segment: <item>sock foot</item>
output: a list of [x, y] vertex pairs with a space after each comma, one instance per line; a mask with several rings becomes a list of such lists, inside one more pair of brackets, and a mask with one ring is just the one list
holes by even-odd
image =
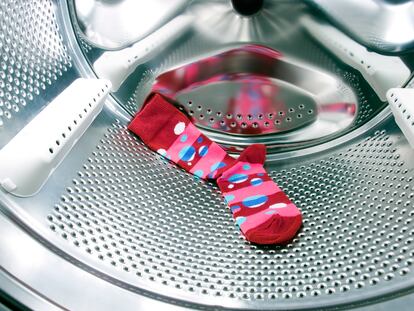
[[244, 151], [239, 158], [237, 163], [227, 170], [218, 178], [217, 182], [226, 202], [230, 208], [236, 221], [236, 223], [247, 240], [257, 244], [282, 244], [292, 239], [300, 228], [302, 223], [302, 216], [300, 210], [290, 200], [287, 196], [268, 175], [263, 166], [265, 151], [264, 145], [252, 145]]

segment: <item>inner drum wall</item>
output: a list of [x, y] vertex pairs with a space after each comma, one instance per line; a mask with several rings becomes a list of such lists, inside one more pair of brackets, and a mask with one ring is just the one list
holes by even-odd
[[108, 262], [115, 269], [131, 274], [146, 282], [174, 288], [193, 295], [196, 302], [200, 294], [219, 300], [223, 297], [255, 303], [269, 303], [282, 300], [286, 302], [333, 300], [340, 294], [354, 300], [362, 293], [371, 293], [412, 277], [413, 249], [412, 203], [414, 185], [411, 166], [406, 163], [393, 143], [396, 137], [383, 130], [376, 132], [357, 143], [341, 149], [332, 154], [304, 162], [300, 165], [268, 165], [270, 174], [304, 212], [304, 227], [293, 242], [284, 247], [261, 247], [247, 244], [239, 235], [215, 185], [194, 180], [193, 176], [177, 168], [146, 148], [126, 131], [124, 126], [114, 123], [106, 132], [86, 162], [74, 177], [49, 217], [51, 229], [69, 241], [68, 245], [82, 248], [94, 259]]
[[[40, 217], [35, 208], [25, 208], [33, 223], [42, 226], [59, 242], [69, 254], [83, 254], [76, 259], [92, 266], [99, 263], [101, 273], [114, 276], [120, 280], [129, 279], [138, 288], [158, 288], [152, 299], [178, 292], [184, 300], [197, 304], [202, 296], [214, 305], [241, 306], [253, 309], [266, 307], [279, 308], [346, 304], [369, 297], [380, 298], [385, 294], [409, 289], [414, 283], [413, 263], [414, 257], [413, 199], [414, 195], [413, 154], [393, 121], [389, 119], [353, 141], [331, 150], [289, 161], [276, 161], [267, 165], [270, 174], [302, 210], [304, 218], [303, 229], [289, 245], [274, 247], [261, 247], [248, 244], [241, 238], [215, 185], [200, 181], [167, 162], [144, 146], [125, 129], [126, 121], [107, 111], [89, 129], [80, 145], [88, 144], [89, 148], [76, 147], [72, 152], [86, 161], [70, 168], [71, 173], [57, 178], [68, 182], [54, 185], [55, 192], [41, 206], [45, 216]], [[64, 43], [54, 11], [56, 3], [44, 0], [32, 1], [0, 1], [0, 142], [2, 146], [56, 94], [78, 75], [71, 65], [71, 52]], [[0, 210], [11, 211], [17, 207], [1, 203]], [[63, 163], [65, 171], [71, 162]], [[21, 198], [22, 206], [30, 204]], [[170, 303], [181, 303], [172, 297]]]

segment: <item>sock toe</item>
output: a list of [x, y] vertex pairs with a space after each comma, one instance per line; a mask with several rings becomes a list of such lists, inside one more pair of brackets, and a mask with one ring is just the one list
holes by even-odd
[[295, 216], [289, 217], [283, 217], [275, 213], [272, 217], [262, 224], [257, 227], [248, 230], [245, 234], [246, 239], [254, 243], [266, 245], [267, 244], [283, 244], [291, 240], [295, 235], [300, 228], [302, 223], [302, 219], [301, 214]]

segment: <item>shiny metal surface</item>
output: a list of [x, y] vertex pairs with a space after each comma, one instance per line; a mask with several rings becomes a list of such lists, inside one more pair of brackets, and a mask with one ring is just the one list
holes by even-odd
[[[56, 95], [53, 86], [57, 81], [61, 81], [67, 73], [71, 71], [72, 64], [70, 56], [64, 45], [60, 36], [58, 24], [54, 17], [52, 2], [32, 1], [27, 2], [21, 1], [0, 1], [0, 134], [0, 148], [12, 137], [39, 111], [46, 101]], [[42, 32], [39, 28], [39, 20], [47, 30]]]
[[122, 49], [132, 44], [148, 35], [167, 22], [172, 17], [178, 14], [184, 8], [188, 1], [184, 0], [154, 0], [147, 2], [139, 2], [132, 0], [74, 0], [75, 17], [74, 21], [80, 29], [79, 35], [90, 44], [94, 46], [106, 49]]
[[[32, 291], [25, 284], [20, 282], [18, 278], [17, 278], [2, 267], [0, 269], [0, 311], [9, 311], [13, 310], [5, 307], [3, 304], [5, 300], [9, 303], [6, 304], [10, 307], [10, 300], [15, 304], [19, 306], [30, 306], [34, 310], [49, 310], [58, 311], [63, 309], [61, 307], [56, 305], [45, 297], [36, 292]], [[13, 308], [15, 310], [19, 308]]]
[[[294, 61], [274, 50], [258, 45], [245, 45], [172, 70], [162, 74], [157, 78], [152, 89], [178, 100], [195, 122], [204, 128], [228, 135], [239, 135], [240, 141], [248, 144], [255, 140], [257, 135], [266, 134], [269, 145], [283, 141], [289, 137], [289, 142], [295, 142], [315, 139], [346, 130], [356, 118], [358, 109], [356, 97], [348, 85], [324, 72]], [[283, 132], [295, 131], [284, 136]]]
[[[5, 199], [10, 208], [5, 211], [24, 222], [42, 239], [64, 251], [73, 263], [79, 266], [85, 265], [101, 277], [131, 290], [145, 289], [162, 296], [170, 296], [170, 303], [179, 303], [183, 299], [191, 303], [246, 308], [290, 308], [327, 306], [373, 299], [380, 294], [410, 288], [412, 255], [410, 203], [412, 182], [409, 158], [413, 155], [392, 120], [384, 122], [371, 131], [369, 136], [356, 139], [351, 145], [341, 146], [328, 155], [321, 154], [301, 159], [301, 166], [296, 165], [298, 159], [267, 166], [271, 174], [303, 210], [305, 217], [304, 229], [294, 241], [285, 247], [258, 247], [247, 243], [240, 238], [227, 211], [213, 185], [206, 183], [195, 184], [191, 176], [171, 165], [145, 147], [127, 132], [123, 125], [126, 119], [114, 119], [111, 111], [106, 111], [94, 125], [56, 174], [39, 195], [29, 201], [10, 197]], [[383, 169], [376, 169], [379, 163], [387, 163]]]
[[1, 264], [0, 273], [0, 292], [5, 291], [22, 305], [31, 310], [53, 311], [60, 310], [89, 310], [93, 309], [106, 310], [158, 310], [188, 310], [188, 305], [183, 304], [179, 307], [171, 304], [166, 301], [161, 301], [140, 295], [130, 289], [124, 289], [117, 285], [97, 276], [83, 267], [79, 267], [66, 255], [52, 252], [47, 243], [36, 240], [35, 235], [30, 235], [0, 214], [0, 230], [1, 234], [0, 255]]
[[[183, 104], [189, 112], [193, 111], [196, 123], [207, 132], [212, 129], [211, 137], [237, 152], [239, 148], [251, 143], [259, 142], [268, 144], [270, 154], [288, 150], [295, 150], [323, 143], [336, 138], [361, 126], [380, 112], [387, 105], [374, 94], [370, 85], [356, 68], [340, 61], [313, 38], [299, 22], [301, 16], [312, 13], [302, 2], [266, 1], [262, 10], [250, 17], [242, 17], [234, 11], [230, 1], [193, 1], [185, 12], [196, 17], [193, 31], [186, 36], [179, 38], [168, 50], [156, 55], [146, 63], [139, 66], [114, 95], [119, 103], [132, 114], [138, 110], [151, 89], [157, 77], [177, 68], [189, 68], [190, 64], [203, 67], [206, 82], [215, 75], [231, 76], [234, 81], [234, 73], [246, 75], [246, 79], [238, 77], [236, 82], [222, 82], [181, 92]], [[269, 93], [281, 89], [281, 96], [291, 98], [283, 103], [287, 106], [277, 111], [275, 116], [272, 108], [267, 105], [255, 109], [255, 115], [241, 111], [245, 110], [239, 99], [230, 104], [228, 99], [237, 93], [246, 94], [247, 84], [263, 84], [256, 75], [269, 81]], [[231, 60], [235, 54], [228, 55], [221, 63], [219, 72], [207, 73], [204, 68], [208, 67], [208, 60], [226, 51], [240, 47], [242, 43], [259, 43], [279, 52], [283, 61], [272, 61], [269, 67], [253, 52], [246, 56], [238, 56]], [[101, 51], [95, 49], [84, 52], [92, 64]], [[187, 103], [200, 101], [192, 110]], [[326, 111], [333, 108], [336, 100], [338, 105], [334, 110], [340, 114]], [[209, 102], [209, 93], [213, 96]]]
[[[385, 108], [359, 74], [325, 52], [301, 30], [289, 34], [296, 40], [286, 40], [275, 34], [273, 43], [259, 42], [278, 50], [291, 59], [309, 64], [315, 70], [326, 72], [350, 87], [356, 96], [358, 108], [354, 127], [306, 148], [291, 150], [284, 148], [271, 155], [266, 166], [271, 176], [303, 211], [304, 227], [297, 237], [287, 246], [259, 247], [245, 242], [240, 236], [214, 184], [198, 181], [149, 150], [124, 128], [159, 74], [235, 46], [197, 36], [185, 39], [137, 69], [120, 91], [107, 101], [105, 108], [38, 194], [29, 199], [18, 198], [0, 191], [0, 266], [21, 283], [56, 305], [72, 310], [157, 309], [267, 309], [274, 310], [323, 309], [349, 309], [366, 305], [363, 310], [395, 309], [410, 310], [414, 276], [412, 269], [414, 257], [413, 192], [414, 153]], [[94, 74], [89, 64], [102, 51], [91, 49], [81, 55], [65, 2], [39, 1], [59, 29], [59, 39], [73, 66], [45, 91], [35, 95], [27, 111], [32, 116], [79, 75], [89, 77]], [[17, 14], [29, 16], [27, 20], [35, 21], [36, 11], [12, 6], [22, 3], [2, 0], [0, 7], [2, 17], [7, 12], [11, 20], [17, 20]], [[4, 144], [27, 120], [16, 117], [17, 121], [0, 133]], [[281, 2], [277, 10], [300, 14], [306, 7], [297, 3], [289, 7]], [[3, 51], [18, 53], [11, 39], [3, 41]], [[29, 30], [45, 32], [46, 37], [54, 29], [26, 26]], [[43, 45], [38, 42], [30, 53], [21, 56], [22, 60], [42, 49]], [[219, 141], [222, 133], [208, 129], [208, 135]], [[296, 16], [284, 14], [279, 17], [284, 22]], [[22, 71], [15, 81], [22, 83]]]
[[362, 1], [354, 0], [341, 1], [321, 0], [306, 0], [306, 2], [315, 7], [328, 17], [332, 23], [337, 25], [357, 41], [373, 50], [383, 53], [395, 53], [411, 51], [414, 49], [414, 3], [410, 0], [398, 0], [394, 1], [380, 0], [366, 0]]
[[[299, 168], [292, 159], [283, 165], [267, 165], [271, 174], [303, 210], [305, 216], [304, 229], [288, 247], [259, 247], [250, 245], [240, 238], [214, 185], [203, 183], [194, 184], [191, 176], [169, 164], [136, 141], [121, 126], [114, 124], [107, 132], [85, 165], [74, 178], [49, 216], [51, 229], [92, 260], [99, 260], [111, 266], [106, 270], [116, 273], [118, 277], [136, 284], [144, 283], [146, 288], [155, 287], [165, 293], [173, 290], [193, 301], [201, 301], [205, 297], [210, 303], [231, 306], [284, 308], [299, 303], [302, 307], [335, 304], [344, 295], [348, 301], [359, 300], [362, 295], [376, 294], [382, 290], [390, 290], [396, 282], [409, 278], [413, 252], [409, 246], [412, 232], [410, 204], [412, 180], [405, 154], [397, 154], [382, 146], [395, 147], [399, 140], [393, 133], [392, 126], [388, 133], [377, 131], [351, 145], [338, 148], [333, 154], [312, 157], [311, 162], [303, 161]], [[376, 165], [387, 161], [384, 174]], [[124, 180], [129, 180], [134, 187], [127, 187]], [[395, 181], [388, 181], [391, 176], [398, 177]], [[407, 198], [399, 200], [403, 192]]]
[[[306, 8], [302, 1], [296, 1], [293, 3], [290, 1], [264, 1], [261, 9], [253, 15], [249, 16], [245, 16], [241, 15], [235, 10], [231, 0], [227, 1], [215, 0], [206, 1], [204, 0], [193, 0], [189, 6], [188, 11], [196, 17], [196, 21], [194, 27], [201, 36], [208, 40], [222, 44], [245, 42], [259, 42], [268, 45], [282, 42], [288, 38], [298, 30], [298, 24], [293, 22], [297, 13], [302, 14]], [[289, 14], [292, 19], [288, 18]]]

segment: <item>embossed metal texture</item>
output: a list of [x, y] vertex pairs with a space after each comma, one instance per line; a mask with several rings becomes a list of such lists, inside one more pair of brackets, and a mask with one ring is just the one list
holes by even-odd
[[[215, 8], [215, 15], [222, 16], [223, 24], [196, 24], [193, 32], [137, 69], [117, 93], [107, 100], [105, 107], [38, 194], [30, 198], [17, 198], [0, 190], [0, 276], [23, 291], [10, 293], [33, 307], [37, 301], [72, 310], [81, 310], [91, 305], [98, 310], [136, 310], [137, 306], [143, 309], [257, 309], [286, 310], [358, 307], [367, 304], [394, 304], [408, 297], [414, 285], [413, 151], [392, 118], [386, 104], [380, 101], [357, 71], [341, 63], [297, 27], [291, 27], [295, 14], [310, 14], [305, 4], [264, 1], [263, 10], [250, 17], [240, 17], [232, 10], [231, 1], [195, 1], [187, 10], [199, 15], [200, 7]], [[355, 94], [357, 113], [352, 125], [334, 135], [288, 149], [283, 147], [286, 141], [276, 144], [266, 164], [269, 174], [303, 212], [303, 228], [289, 244], [282, 246], [259, 246], [246, 242], [241, 236], [215, 184], [198, 180], [151, 151], [125, 128], [159, 75], [207, 57], [250, 43], [265, 45], [340, 81]], [[76, 37], [77, 29], [71, 24], [70, 1], [0, 1], [0, 102], [3, 124], [0, 128], [0, 141], [3, 146], [39, 111], [78, 76], [94, 77], [90, 64], [103, 52]], [[229, 130], [218, 134], [204, 126], [206, 134], [228, 146], [239, 146], [237, 135]], [[0, 289], [15, 288], [7, 283], [0, 282]], [[285, 132], [298, 131], [304, 124]], [[256, 142], [260, 135], [250, 134]], [[231, 22], [236, 28], [226, 27]], [[396, 300], [383, 301], [398, 296]]]

